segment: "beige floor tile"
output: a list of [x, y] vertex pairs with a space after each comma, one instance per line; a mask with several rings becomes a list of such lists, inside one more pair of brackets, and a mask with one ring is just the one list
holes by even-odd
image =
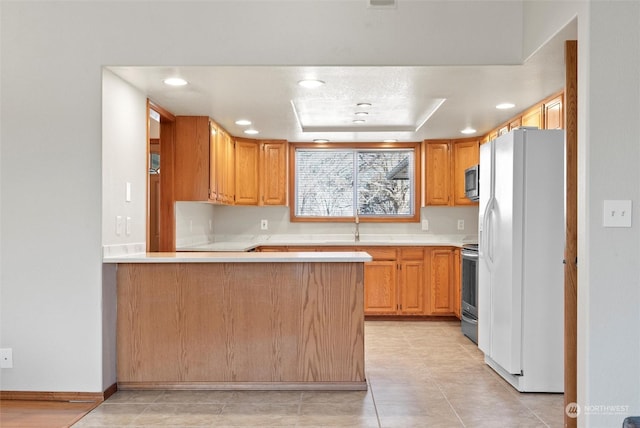
[[134, 425], [151, 426], [168, 426], [201, 427], [211, 426], [215, 416], [220, 414], [225, 404], [210, 404], [178, 403], [162, 403], [160, 404], [151, 404], [139, 415], [133, 421]]
[[138, 416], [147, 408], [148, 404], [113, 404], [105, 402], [96, 408], [74, 425], [74, 428], [97, 427], [104, 427], [127, 426], [133, 424], [135, 418]]
[[562, 394], [520, 394], [484, 363], [484, 356], [473, 343], [460, 333], [459, 323], [450, 321], [367, 321], [365, 327], [365, 370], [369, 391], [119, 391], [73, 427], [147, 428], [157, 426], [186, 428], [191, 427], [363, 427], [367, 428], [394, 427], [444, 428], [467, 427], [559, 427], [563, 425], [564, 407]]

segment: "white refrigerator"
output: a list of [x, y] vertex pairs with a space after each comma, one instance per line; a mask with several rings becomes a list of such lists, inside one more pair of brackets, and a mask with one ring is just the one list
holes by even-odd
[[484, 352], [486, 363], [520, 392], [563, 392], [564, 271], [563, 262], [565, 235], [565, 156], [564, 131], [520, 128], [481, 146], [480, 155], [478, 306], [478, 347]]

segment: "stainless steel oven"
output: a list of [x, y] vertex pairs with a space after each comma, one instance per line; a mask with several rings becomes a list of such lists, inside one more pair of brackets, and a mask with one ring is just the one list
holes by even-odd
[[477, 298], [478, 272], [478, 244], [468, 244], [463, 246], [461, 253], [462, 256], [461, 261], [462, 288], [461, 303], [461, 316], [462, 320], [461, 325], [462, 333], [477, 344], [478, 318]]

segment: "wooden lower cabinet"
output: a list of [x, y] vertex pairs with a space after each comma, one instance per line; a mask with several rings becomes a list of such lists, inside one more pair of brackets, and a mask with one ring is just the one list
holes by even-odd
[[429, 316], [456, 316], [460, 319], [460, 250], [455, 247], [399, 247], [385, 246], [371, 247], [359, 246], [355, 247], [291, 246], [266, 246], [257, 248], [259, 251], [363, 251], [370, 254], [374, 260], [364, 264], [364, 315], [386, 316], [414, 315]]
[[365, 314], [388, 315], [394, 315], [398, 312], [397, 297], [397, 270], [396, 261], [382, 260], [374, 261], [365, 263], [364, 272], [364, 294]]

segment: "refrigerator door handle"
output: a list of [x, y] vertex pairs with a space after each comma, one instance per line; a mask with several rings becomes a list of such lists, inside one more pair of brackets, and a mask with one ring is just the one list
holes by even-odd
[[487, 204], [483, 218], [483, 228], [484, 232], [483, 247], [483, 251], [486, 255], [486, 260], [490, 263], [488, 264], [493, 264], [493, 228], [491, 227], [492, 223], [494, 200], [492, 196]]

